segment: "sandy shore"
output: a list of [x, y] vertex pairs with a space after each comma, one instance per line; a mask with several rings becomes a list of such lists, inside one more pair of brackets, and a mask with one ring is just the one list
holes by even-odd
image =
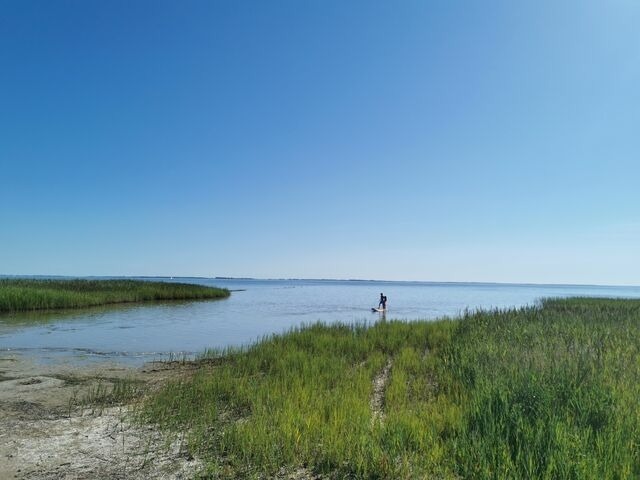
[[139, 479], [154, 478], [173, 479], [192, 478], [201, 464], [187, 454], [183, 438], [167, 438], [151, 427], [141, 427], [129, 421], [131, 406], [124, 405], [104, 407], [82, 405], [82, 400], [99, 385], [108, 386], [121, 379], [133, 379], [144, 383], [146, 388], [153, 388], [173, 376], [185, 374], [186, 366], [153, 363], [137, 369], [115, 364], [80, 366], [69, 364], [40, 365], [18, 355], [3, 354], [0, 358], [0, 479]]

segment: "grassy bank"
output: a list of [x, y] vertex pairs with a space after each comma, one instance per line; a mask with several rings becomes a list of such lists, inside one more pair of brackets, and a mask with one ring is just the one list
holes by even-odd
[[54, 280], [14, 279], [0, 279], [0, 312], [17, 312], [22, 311], [78, 308], [121, 303], [168, 300], [187, 300], [225, 298], [229, 296], [229, 290], [198, 285], [175, 283], [131, 280]]
[[[263, 340], [243, 351], [212, 352], [194, 377], [171, 383], [147, 401], [143, 417], [168, 429], [190, 430], [190, 449], [208, 461], [208, 477], [270, 477], [283, 469], [293, 471], [301, 467], [329, 478], [469, 478], [490, 479], [513, 478], [568, 479], [639, 478], [640, 467], [640, 300], [571, 299], [546, 301], [538, 308], [468, 314], [459, 320], [434, 322], [384, 322], [369, 326], [309, 326]], [[375, 412], [376, 379], [390, 365], [389, 378], [383, 380], [382, 412]]]

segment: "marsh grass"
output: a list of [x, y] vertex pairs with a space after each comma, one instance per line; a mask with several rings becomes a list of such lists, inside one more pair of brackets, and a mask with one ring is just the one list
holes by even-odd
[[[514, 310], [466, 313], [460, 320], [432, 322], [383, 322], [372, 325], [312, 325], [292, 330], [284, 335], [266, 337], [250, 348], [208, 353], [196, 375], [173, 382], [147, 400], [141, 417], [170, 430], [188, 431], [191, 451], [208, 461], [204, 477], [269, 477], [301, 467], [332, 478], [471, 478], [490, 479], [513, 478], [567, 479], [638, 478], [640, 474], [640, 301], [597, 299], [545, 300], [540, 306]], [[384, 420], [375, 420], [370, 405], [372, 382], [391, 358], [393, 362], [383, 402]]]
[[120, 379], [104, 380], [100, 379], [88, 388], [81, 396], [77, 397], [76, 401], [79, 406], [103, 407], [107, 407], [126, 404], [140, 397], [144, 390], [143, 382], [138, 380], [127, 378]]
[[133, 280], [46, 280], [24, 279], [0, 279], [0, 312], [11, 312], [78, 308], [123, 303], [168, 300], [191, 300], [224, 298], [229, 296], [229, 290], [190, 284]]

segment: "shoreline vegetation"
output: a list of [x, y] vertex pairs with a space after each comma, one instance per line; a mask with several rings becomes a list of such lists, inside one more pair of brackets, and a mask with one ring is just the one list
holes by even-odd
[[124, 303], [137, 303], [153, 301], [218, 299], [227, 298], [230, 294], [230, 290], [193, 284], [139, 280], [109, 280], [57, 279], [53, 280], [35, 279], [0, 279], [0, 313], [10, 313], [26, 311], [34, 311], [81, 308]]
[[364, 479], [463, 478], [486, 479], [519, 478], [544, 479], [576, 479], [639, 478], [640, 470], [640, 300], [594, 298], [546, 299], [539, 306], [507, 310], [467, 312], [460, 319], [416, 322], [384, 321], [371, 325], [310, 325], [290, 330], [287, 334], [267, 336], [250, 347], [206, 352], [194, 365], [194, 373], [171, 380], [162, 388], [149, 393], [137, 406], [137, 420], [183, 436], [190, 454], [202, 460], [204, 467], [199, 478], [351, 478]]

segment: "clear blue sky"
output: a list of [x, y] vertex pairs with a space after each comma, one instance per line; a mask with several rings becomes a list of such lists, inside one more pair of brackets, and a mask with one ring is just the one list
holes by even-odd
[[0, 3], [0, 274], [180, 275], [625, 284], [640, 284], [640, 5], [634, 0], [588, 1], [298, 1], [59, 1], [7, 0]]

